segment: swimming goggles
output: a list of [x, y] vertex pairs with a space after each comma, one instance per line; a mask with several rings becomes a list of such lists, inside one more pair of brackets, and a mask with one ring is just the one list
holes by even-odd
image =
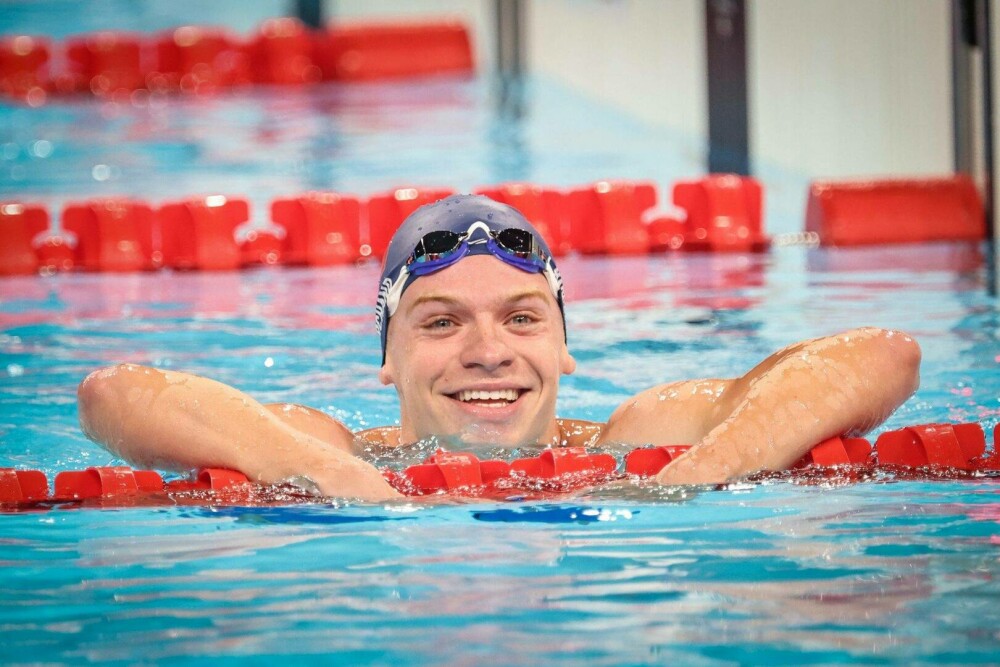
[[[423, 236], [419, 241], [401, 269], [395, 281], [385, 287], [386, 310], [389, 318], [395, 313], [403, 292], [411, 277], [420, 277], [434, 273], [454, 264], [469, 254], [485, 254], [479, 249], [484, 245], [487, 252], [507, 264], [526, 272], [543, 273], [553, 294], [560, 303], [562, 282], [551, 259], [544, 251], [533, 234], [527, 230], [516, 228], [508, 228], [497, 231], [491, 230], [487, 224], [477, 220], [463, 233], [446, 230], [435, 230]], [[478, 231], [483, 232], [478, 237], [473, 236]]]

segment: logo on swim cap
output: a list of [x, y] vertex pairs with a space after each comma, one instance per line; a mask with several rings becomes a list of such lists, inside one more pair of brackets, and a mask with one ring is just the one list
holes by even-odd
[[382, 334], [385, 323], [387, 304], [387, 298], [389, 291], [393, 286], [393, 282], [391, 278], [386, 278], [381, 281], [377, 298], [375, 319], [376, 329], [379, 334]]

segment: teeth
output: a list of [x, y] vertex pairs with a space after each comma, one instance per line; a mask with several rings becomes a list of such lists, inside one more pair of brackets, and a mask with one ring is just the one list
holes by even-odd
[[506, 401], [511, 402], [517, 400], [519, 393], [516, 389], [508, 389], [504, 390], [495, 390], [491, 391], [479, 390], [467, 390], [459, 392], [457, 396], [459, 400], [464, 402], [476, 400], [491, 401]]

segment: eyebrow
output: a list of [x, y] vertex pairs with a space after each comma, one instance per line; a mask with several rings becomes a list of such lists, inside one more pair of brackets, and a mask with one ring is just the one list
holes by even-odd
[[[453, 307], [461, 305], [461, 301], [453, 297], [441, 294], [430, 293], [420, 296], [406, 308], [408, 314], [418, 307], [427, 303], [439, 303], [443, 305]], [[537, 299], [546, 300], [547, 293], [539, 289], [526, 289], [512, 294], [503, 300], [506, 304], [510, 304], [532, 299]]]

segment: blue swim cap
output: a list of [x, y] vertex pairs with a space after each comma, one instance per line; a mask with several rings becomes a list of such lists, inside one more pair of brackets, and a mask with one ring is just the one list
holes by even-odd
[[[388, 324], [398, 305], [403, 292], [418, 277], [443, 269], [468, 255], [491, 254], [503, 261], [524, 271], [543, 274], [559, 306], [565, 332], [562, 280], [546, 242], [518, 210], [481, 195], [454, 195], [419, 208], [404, 220], [390, 241], [383, 263], [376, 305], [376, 327], [380, 335], [383, 365], [385, 361]], [[515, 253], [504, 242], [506, 230], [520, 230], [529, 234], [533, 243], [530, 251]], [[428, 235], [434, 232], [451, 232], [431, 238], [437, 240], [442, 236], [454, 241], [454, 250], [439, 254], [426, 250]]]

